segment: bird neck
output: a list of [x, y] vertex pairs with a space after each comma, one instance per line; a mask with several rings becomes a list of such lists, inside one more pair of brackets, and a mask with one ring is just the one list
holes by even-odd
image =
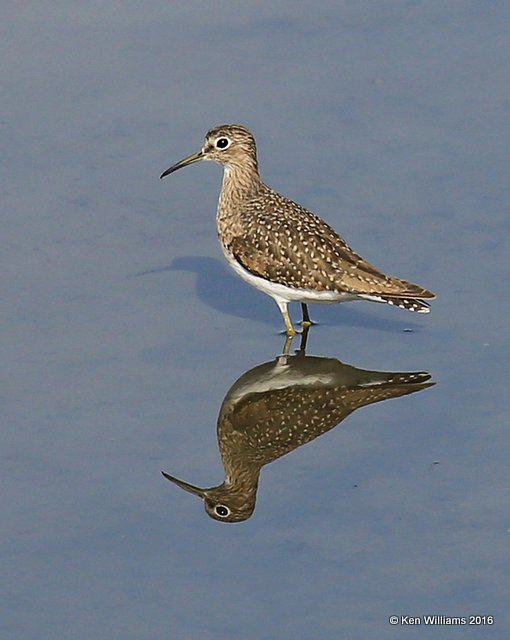
[[262, 464], [245, 459], [241, 456], [230, 455], [226, 455], [222, 451], [222, 458], [225, 474], [225, 485], [232, 490], [239, 491], [247, 494], [256, 493]]
[[256, 159], [251, 158], [240, 164], [233, 164], [225, 165], [221, 192], [220, 195], [218, 212], [220, 216], [222, 212], [228, 213], [238, 209], [238, 204], [258, 194], [264, 187], [259, 174]]

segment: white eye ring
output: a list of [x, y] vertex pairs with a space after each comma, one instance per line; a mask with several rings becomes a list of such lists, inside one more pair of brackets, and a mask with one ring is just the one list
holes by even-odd
[[215, 506], [214, 510], [216, 515], [222, 518], [228, 517], [229, 516], [231, 512], [229, 508], [224, 505], [220, 504]]
[[216, 139], [214, 145], [217, 149], [221, 150], [225, 150], [226, 149], [231, 145], [231, 141], [228, 137], [224, 136], [220, 136], [220, 137]]

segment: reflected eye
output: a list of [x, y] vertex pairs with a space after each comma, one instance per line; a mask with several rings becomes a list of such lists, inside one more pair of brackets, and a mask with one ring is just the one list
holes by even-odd
[[214, 510], [216, 515], [223, 518], [228, 516], [229, 514], [230, 516], [230, 509], [227, 507], [223, 505], [217, 505]]
[[223, 150], [229, 147], [231, 143], [230, 139], [226, 137], [220, 137], [215, 141], [215, 145], [217, 149]]

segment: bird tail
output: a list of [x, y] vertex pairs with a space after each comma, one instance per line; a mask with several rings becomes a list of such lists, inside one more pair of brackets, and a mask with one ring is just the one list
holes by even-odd
[[426, 302], [418, 298], [408, 297], [402, 297], [398, 296], [381, 294], [377, 295], [371, 294], [373, 295], [361, 295], [358, 297], [377, 302], [385, 303], [418, 313], [430, 313], [430, 305]]

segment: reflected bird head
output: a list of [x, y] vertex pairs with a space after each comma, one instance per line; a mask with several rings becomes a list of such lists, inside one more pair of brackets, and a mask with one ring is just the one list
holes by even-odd
[[249, 492], [235, 491], [224, 483], [218, 486], [209, 488], [201, 488], [181, 480], [163, 471], [162, 474], [165, 478], [186, 491], [195, 495], [203, 500], [205, 510], [210, 517], [221, 522], [240, 522], [249, 518], [254, 511], [255, 505], [256, 492]]

